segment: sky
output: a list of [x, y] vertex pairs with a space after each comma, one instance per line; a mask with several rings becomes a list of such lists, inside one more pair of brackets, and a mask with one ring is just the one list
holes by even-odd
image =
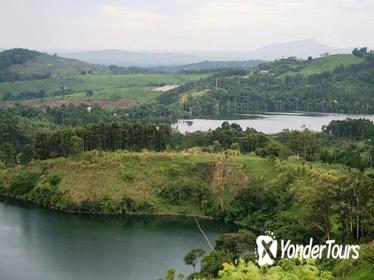
[[343, 48], [359, 46], [374, 47], [374, 0], [204, 0], [139, 0], [135, 1], [121, 0], [0, 0], [0, 48], [8, 48], [19, 47], [42, 50], [84, 50], [113, 49], [179, 51], [199, 50], [204, 51], [236, 51], [251, 50], [269, 44], [311, 38], [330, 46]]

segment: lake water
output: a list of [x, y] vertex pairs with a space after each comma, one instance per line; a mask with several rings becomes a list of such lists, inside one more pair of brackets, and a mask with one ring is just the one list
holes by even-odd
[[356, 119], [359, 118], [366, 118], [374, 121], [374, 115], [354, 115], [344, 114], [322, 113], [309, 113], [297, 112], [295, 113], [271, 113], [249, 114], [241, 115], [234, 119], [225, 120], [205, 119], [193, 119], [187, 120], [183, 119], [179, 120], [174, 126], [176, 128], [182, 133], [199, 131], [207, 131], [210, 129], [214, 129], [221, 126], [224, 121], [228, 121], [230, 123], [237, 123], [244, 129], [249, 128], [253, 128], [261, 132], [269, 134], [280, 132], [284, 129], [297, 130], [301, 130], [305, 128], [316, 131], [321, 131], [322, 125], [328, 125], [333, 120], [340, 120], [348, 118]]
[[[172, 267], [186, 275], [192, 272], [192, 268], [185, 266], [182, 260], [186, 252], [195, 247], [208, 249], [206, 243], [193, 220], [188, 218], [172, 217], [145, 217], [117, 218], [85, 216], [62, 213], [41, 209], [0, 202], [0, 280], [66, 280], [70, 279], [79, 280], [142, 280], [157, 279], [162, 276], [167, 268]], [[200, 223], [211, 241], [216, 240], [220, 233], [231, 230], [229, 227], [213, 221], [201, 221]]]

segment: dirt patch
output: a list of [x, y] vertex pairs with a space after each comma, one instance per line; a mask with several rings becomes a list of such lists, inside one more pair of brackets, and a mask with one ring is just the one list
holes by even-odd
[[178, 85], [165, 85], [165, 86], [153, 88], [152, 91], [163, 92], [165, 92], [173, 89], [178, 87]]

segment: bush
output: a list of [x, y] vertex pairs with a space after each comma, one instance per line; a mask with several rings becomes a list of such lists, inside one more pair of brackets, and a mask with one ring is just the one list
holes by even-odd
[[20, 196], [29, 193], [35, 186], [37, 182], [38, 176], [37, 174], [33, 173], [21, 172], [16, 176], [10, 184], [10, 194], [14, 196]]
[[68, 198], [64, 196], [64, 195], [58, 188], [58, 186], [61, 181], [62, 177], [58, 175], [52, 175], [43, 183], [39, 185], [34, 188], [26, 195], [26, 199], [33, 203], [44, 207], [57, 209], [64, 210], [69, 210], [69, 202]]
[[195, 184], [192, 182], [175, 181], [175, 182], [169, 184], [161, 187], [159, 191], [158, 190], [158, 195], [167, 201], [168, 203], [180, 205], [187, 202], [196, 204], [202, 207], [205, 202], [210, 199], [211, 195], [209, 188], [205, 185], [201, 184]]
[[122, 176], [121, 176], [124, 181], [128, 182], [132, 182], [134, 179], [134, 174], [129, 170], [125, 170], [122, 172]]
[[136, 204], [134, 200], [126, 195], [123, 195], [123, 196], [119, 203], [119, 211], [121, 214], [132, 213], [136, 211]]

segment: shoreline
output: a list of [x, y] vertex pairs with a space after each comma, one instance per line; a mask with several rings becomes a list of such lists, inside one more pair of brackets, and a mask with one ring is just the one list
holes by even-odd
[[[177, 217], [196, 218], [205, 220], [216, 221], [221, 221], [224, 223], [229, 223], [223, 220], [209, 216], [201, 215], [184, 214], [170, 213], [127, 213], [123, 214], [119, 213], [92, 212], [82, 211], [75, 211], [63, 210], [51, 207], [45, 207], [35, 203], [17, 198], [1, 194], [0, 193], [0, 202], [6, 203], [9, 202], [14, 205], [20, 204], [31, 208], [47, 210], [51, 210], [55, 212], [75, 215], [90, 216], [88, 215], [104, 217], [106, 216], [109, 217], [133, 216], [134, 217], [138, 216], [153, 217], [151, 216], [158, 217]], [[228, 222], [238, 225], [244, 226], [244, 224], [239, 222]]]

